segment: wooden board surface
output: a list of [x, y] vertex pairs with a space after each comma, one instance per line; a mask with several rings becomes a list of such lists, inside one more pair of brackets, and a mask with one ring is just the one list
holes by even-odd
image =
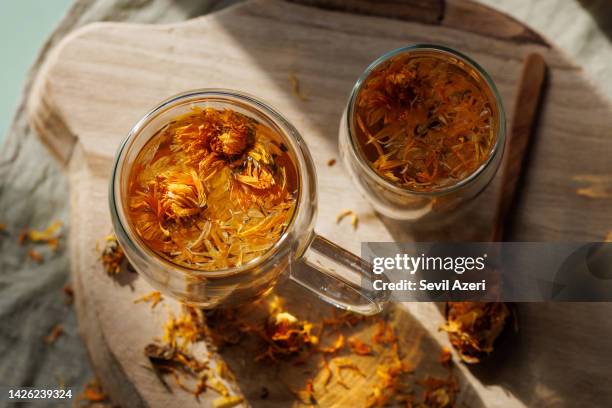
[[[434, 42], [457, 48], [479, 61], [492, 75], [501, 91], [509, 118], [523, 55], [534, 50], [543, 54], [552, 71], [527, 180], [511, 237], [517, 240], [600, 240], [612, 224], [610, 200], [590, 200], [575, 194], [585, 176], [606, 183], [612, 152], [612, 111], [581, 75], [579, 69], [529, 30], [496, 13], [495, 35], [465, 26], [465, 21], [489, 21], [491, 10], [467, 2], [449, 1], [446, 17], [434, 25], [333, 12], [275, 1], [252, 1], [209, 16], [178, 24], [159, 26], [104, 23], [86, 27], [67, 37], [48, 59], [37, 80], [29, 104], [30, 120], [43, 140], [70, 169], [72, 209], [71, 258], [77, 292], [79, 319], [94, 366], [115, 401], [126, 406], [196, 404], [191, 396], [178, 392], [168, 394], [146, 365], [142, 347], [158, 334], [168, 311], [161, 309], [152, 314], [145, 305], [133, 305], [133, 299], [150, 290], [144, 281], [127, 274], [118, 282], [104, 277], [97, 259], [95, 244], [110, 230], [106, 193], [111, 161], [120, 140], [144, 113], [165, 97], [188, 89], [204, 87], [228, 87], [255, 94], [279, 109], [301, 132], [312, 151], [319, 176], [320, 212], [317, 228], [320, 233], [357, 253], [361, 240], [404, 241], [442, 238], [457, 240], [482, 239], [488, 235], [496, 183], [483, 194], [465, 220], [442, 231], [419, 231], [405, 224], [377, 217], [354, 189], [341, 166], [327, 167], [328, 158], [337, 157], [337, 126], [349, 92], [358, 75], [372, 59], [393, 48], [415, 42]], [[606, 305], [564, 305], [542, 304], [521, 306], [521, 340], [511, 349], [502, 350], [487, 366], [474, 370], [461, 367], [467, 401], [472, 405], [517, 406], [559, 402], [570, 405], [594, 405], [612, 398], [610, 389], [603, 386], [612, 367], [610, 355], [612, 328], [605, 323], [611, 309]], [[446, 336], [436, 332], [442, 317], [434, 304], [411, 304], [400, 314], [408, 329], [405, 338], [424, 355], [434, 359]], [[360, 228], [353, 233], [349, 225], [335, 225], [335, 214], [349, 206], [360, 214]], [[308, 101], [302, 101], [291, 94], [289, 74], [297, 75]], [[245, 381], [238, 385], [248, 395], [253, 392], [253, 383]], [[341, 392], [338, 398], [329, 400], [327, 405], [349, 403]], [[278, 396], [277, 405], [284, 405], [287, 400]], [[316, 305], [316, 298], [303, 298]]]

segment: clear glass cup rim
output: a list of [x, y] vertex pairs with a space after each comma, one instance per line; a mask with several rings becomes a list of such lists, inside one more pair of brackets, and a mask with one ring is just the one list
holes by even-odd
[[[316, 175], [312, 158], [303, 138], [296, 128], [275, 109], [267, 103], [256, 97], [244, 92], [220, 88], [200, 88], [177, 94], [163, 101], [144, 115], [132, 128], [119, 146], [114, 160], [109, 187], [109, 200], [111, 215], [118, 221], [114, 225], [117, 234], [136, 251], [146, 253], [149, 259], [165, 269], [174, 271], [193, 276], [220, 277], [229, 277], [252, 269], [262, 265], [282, 249], [290, 249], [291, 243], [288, 238], [297, 226], [298, 215], [305, 199], [307, 199], [304, 188], [313, 190], [310, 194], [316, 193]], [[126, 151], [139, 133], [153, 120], [159, 115], [171, 109], [182, 100], [194, 99], [193, 103], [203, 102], [212, 98], [221, 98], [231, 106], [233, 100], [238, 100], [255, 109], [274, 124], [286, 139], [290, 139], [294, 152], [297, 157], [296, 169], [300, 180], [296, 205], [291, 221], [281, 236], [266, 252], [246, 263], [239, 266], [208, 271], [176, 264], [168, 260], [151, 250], [131, 229], [122, 205], [118, 203], [116, 197], [120, 197], [121, 187], [119, 172], [120, 165], [125, 158]], [[304, 171], [309, 172], [310, 181], [304, 179]], [[312, 219], [316, 216], [316, 200], [313, 211]]]
[[[505, 130], [506, 126], [505, 113], [501, 96], [489, 74], [476, 62], [466, 55], [449, 47], [432, 44], [420, 43], [394, 49], [384, 54], [369, 64], [357, 80], [350, 93], [347, 106], [346, 123], [351, 147], [358, 158], [359, 166], [370, 176], [381, 182], [387, 189], [400, 194], [430, 197], [436, 197], [451, 193], [464, 187], [472, 182], [493, 162], [494, 158], [505, 145]], [[468, 176], [454, 184], [430, 191], [419, 191], [399, 186], [384, 178], [377, 173], [368, 165], [367, 161], [356, 144], [353, 116], [356, 99], [363, 84], [373, 70], [394, 56], [411, 51], [431, 51], [450, 55], [461, 60], [476, 71], [485, 81], [494, 96], [498, 112], [498, 128], [495, 143], [486, 161], [482, 164]]]

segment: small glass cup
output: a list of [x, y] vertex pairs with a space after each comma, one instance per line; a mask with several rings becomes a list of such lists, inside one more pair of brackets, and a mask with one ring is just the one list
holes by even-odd
[[[291, 279], [310, 290], [321, 298], [337, 307], [368, 315], [381, 312], [387, 299], [375, 292], [362, 289], [360, 279], [371, 278], [371, 268], [365, 261], [315, 233], [314, 228], [317, 210], [316, 172], [308, 148], [297, 130], [273, 108], [252, 96], [239, 92], [221, 89], [203, 89], [186, 92], [168, 99], [148, 113], [134, 126], [120, 146], [116, 155], [110, 183], [109, 199], [112, 222], [118, 240], [132, 266], [155, 288], [185, 303], [204, 308], [233, 306], [249, 302], [270, 292], [281, 276], [288, 271]], [[222, 270], [204, 271], [174, 264], [151, 250], [136, 233], [127, 215], [127, 183], [131, 167], [139, 152], [159, 129], [178, 116], [189, 112], [193, 106], [232, 109], [256, 120], [274, 130], [281, 136], [288, 149], [297, 169], [299, 184], [297, 201], [292, 221], [280, 238], [266, 253], [243, 265]]]
[[[476, 197], [492, 180], [501, 162], [505, 141], [505, 115], [501, 98], [492, 80], [482, 67], [468, 57], [452, 49], [435, 45], [420, 44], [399, 48], [384, 54], [369, 65], [359, 78], [353, 88], [339, 126], [339, 144], [341, 157], [353, 181], [365, 197], [379, 213], [394, 219], [411, 221], [427, 225], [438, 225], [448, 221], [469, 201]], [[496, 118], [496, 139], [488, 158], [474, 171], [466, 177], [453, 184], [428, 191], [417, 191], [395, 184], [379, 175], [371, 166], [359, 146], [355, 131], [354, 113], [356, 101], [362, 86], [375, 69], [394, 57], [408, 54], [439, 57], [458, 65], [478, 81], [487, 94]]]

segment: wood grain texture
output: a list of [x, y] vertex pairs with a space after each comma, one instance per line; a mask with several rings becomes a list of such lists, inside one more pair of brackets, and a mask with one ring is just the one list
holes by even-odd
[[337, 11], [374, 16], [412, 21], [430, 24], [438, 24], [443, 20], [444, 16], [445, 0], [411, 0], [408, 2], [404, 0], [383, 0], [374, 2], [367, 0], [288, 0], [291, 2]]
[[[152, 315], [145, 305], [133, 305], [133, 299], [149, 290], [145, 282], [127, 274], [118, 283], [102, 275], [94, 244], [110, 230], [106, 194], [112, 158], [120, 140], [146, 111], [168, 96], [191, 88], [210, 87], [236, 88], [262, 97], [280, 110], [302, 134], [312, 151], [319, 177], [320, 209], [317, 232], [358, 253], [361, 240], [402, 241], [434, 239], [463, 240], [485, 239], [489, 234], [498, 182], [494, 182], [460, 221], [443, 231], [428, 231], [377, 217], [357, 193], [340, 166], [327, 167], [328, 158], [337, 157], [337, 127], [347, 96], [356, 78], [369, 62], [389, 49], [415, 42], [435, 42], [454, 47], [477, 59], [493, 76], [506, 103], [513, 100], [524, 56], [532, 52], [541, 52], [550, 68], [550, 86], [546, 96], [530, 170], [518, 208], [512, 238], [520, 240], [602, 239], [611, 223], [610, 202], [577, 197], [571, 175], [610, 172], [612, 119], [610, 106], [598, 96], [573, 64], [552, 47], [517, 39], [529, 29], [514, 30], [515, 23], [501, 15], [495, 17], [500, 32], [516, 33], [508, 36], [485, 35], [448, 26], [416, 23], [328, 11], [275, 1], [253, 1], [209, 16], [178, 24], [158, 26], [104, 23], [85, 27], [65, 39], [42, 69], [29, 102], [29, 117], [41, 136], [66, 163], [70, 162], [72, 209], [71, 249], [73, 274], [79, 279], [80, 320], [84, 320], [84, 335], [96, 369], [117, 403], [129, 405], [193, 405], [193, 397], [177, 392], [168, 395], [146, 365], [141, 349], [159, 332], [167, 311], [159, 309]], [[526, 305], [520, 309], [522, 328], [519, 342], [497, 353], [490, 365], [474, 369], [460, 368], [470, 402], [496, 407], [554, 404], [589, 405], [612, 398], [611, 391], [602, 387], [612, 366], [612, 362], [602, 351], [611, 348], [612, 331], [605, 323], [610, 311], [606, 305], [550, 305]], [[411, 322], [405, 337], [414, 345], [421, 342], [420, 355], [434, 355], [447, 338], [437, 330], [442, 318], [435, 304], [405, 304], [405, 322]], [[346, 206], [360, 214], [360, 227], [354, 233], [349, 225], [335, 225], [335, 215]], [[290, 73], [298, 77], [307, 102], [291, 95]], [[247, 394], [253, 390], [247, 380], [240, 385]], [[487, 17], [470, 16], [471, 21], [487, 21]], [[507, 106], [510, 120], [513, 114], [513, 106]], [[588, 371], [590, 382], [582, 381]], [[281, 397], [277, 405], [287, 405]]]
[[538, 44], [547, 47], [547, 43], [538, 33], [511, 17], [477, 2], [468, 0], [446, 0], [444, 16], [441, 22], [442, 25], [460, 30], [515, 42], [532, 43]]
[[547, 42], [536, 32], [511, 17], [472, 0], [388, 0], [380, 1], [358, 0], [288, 0], [292, 2], [337, 11], [411, 21], [428, 24], [435, 24], [467, 32], [476, 33], [515, 42], [537, 43], [544, 46], [548, 46]]

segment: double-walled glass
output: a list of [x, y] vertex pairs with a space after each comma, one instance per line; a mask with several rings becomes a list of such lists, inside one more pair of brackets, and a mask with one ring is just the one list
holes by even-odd
[[[273, 108], [252, 96], [234, 91], [218, 89], [203, 89], [187, 92], [166, 100], [142, 118], [130, 132], [119, 148], [115, 160], [110, 186], [109, 198], [112, 221], [118, 240], [134, 268], [157, 289], [183, 302], [205, 308], [232, 306], [251, 301], [271, 291], [279, 279], [288, 271], [291, 278], [323, 299], [339, 307], [364, 314], [374, 314], [382, 309], [386, 300], [375, 293], [362, 290], [361, 279], [368, 279], [372, 270], [362, 259], [316, 234], [314, 228], [317, 211], [317, 194], [315, 169], [308, 148], [297, 130]], [[277, 242], [263, 255], [243, 265], [222, 270], [204, 271], [177, 265], [153, 252], [137, 234], [128, 216], [127, 194], [129, 173], [139, 152], [158, 131], [175, 118], [190, 111], [194, 106], [233, 110], [252, 118], [274, 130], [283, 140], [297, 169], [299, 186], [294, 214], [289, 226]]]
[[[396, 49], [382, 56], [369, 65], [359, 78], [353, 88], [341, 120], [339, 130], [339, 142], [342, 159], [354, 182], [368, 201], [372, 204], [376, 211], [391, 218], [429, 224], [435, 224], [447, 221], [466, 203], [475, 197], [489, 184], [496, 172], [502, 159], [505, 141], [505, 115], [501, 98], [492, 80], [485, 70], [470, 58], [452, 49], [434, 45], [414, 45]], [[429, 191], [417, 191], [395, 184], [379, 175], [370, 165], [359, 145], [355, 129], [355, 115], [356, 103], [360, 90], [375, 69], [395, 57], [408, 55], [440, 58], [457, 65], [476, 80], [489, 99], [493, 110], [496, 139], [488, 158], [471, 174], [453, 184]]]

